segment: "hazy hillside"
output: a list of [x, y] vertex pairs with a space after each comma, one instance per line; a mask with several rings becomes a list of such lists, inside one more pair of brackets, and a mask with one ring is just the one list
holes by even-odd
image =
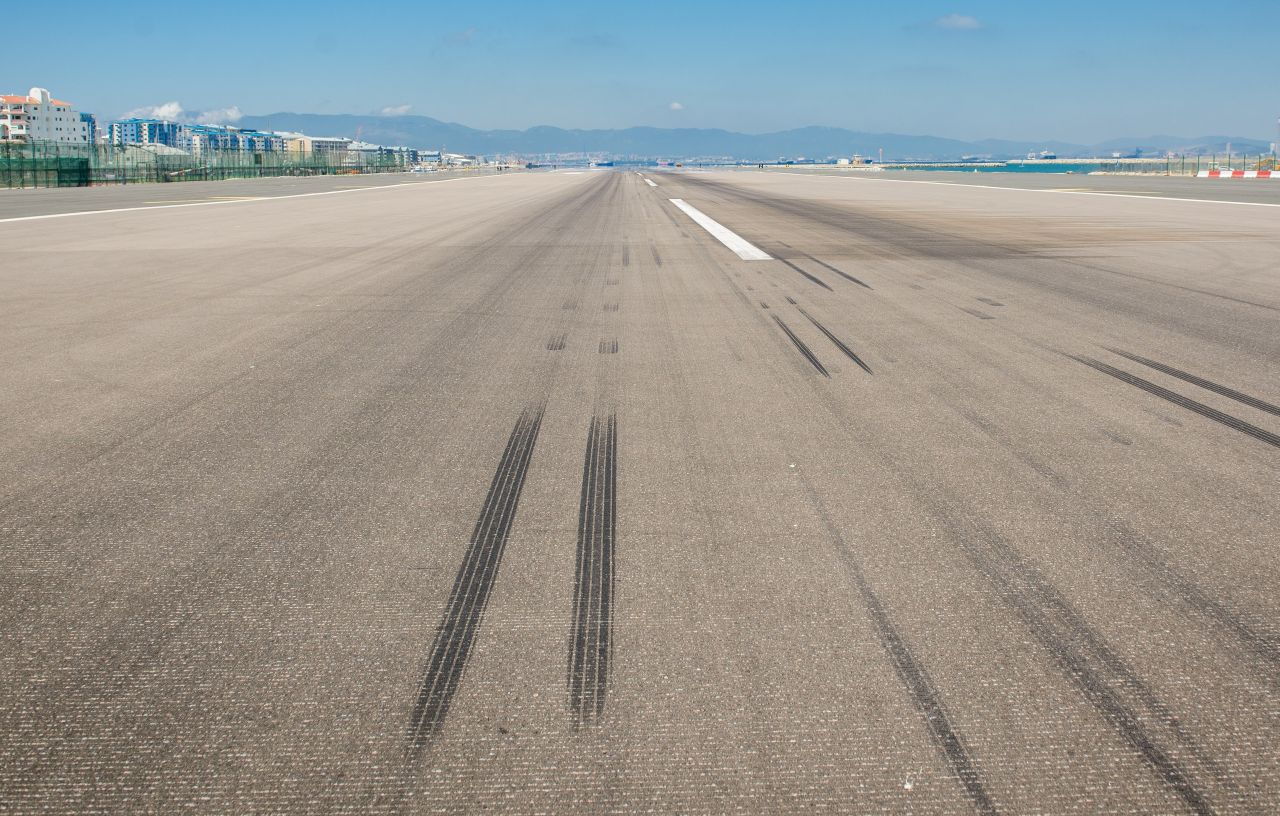
[[1194, 138], [1167, 136], [1117, 139], [1095, 145], [1081, 145], [1049, 140], [1038, 142], [991, 140], [968, 142], [932, 136], [858, 132], [837, 128], [813, 126], [767, 134], [746, 134], [716, 129], [672, 129], [637, 127], [615, 130], [568, 130], [545, 125], [524, 130], [480, 130], [423, 116], [340, 115], [276, 113], [266, 116], [247, 116], [238, 123], [241, 127], [304, 132], [312, 135], [357, 137], [369, 142], [479, 154], [607, 153], [619, 157], [731, 157], [744, 160], [770, 160], [782, 157], [874, 156], [883, 148], [885, 159], [957, 159], [963, 156], [990, 156], [994, 158], [1017, 158], [1047, 149], [1064, 156], [1108, 156], [1116, 150], [1127, 155], [1140, 147], [1144, 154], [1159, 154], [1165, 151], [1222, 153], [1230, 141], [1234, 152], [1268, 152], [1268, 143], [1239, 137], [1209, 136]]

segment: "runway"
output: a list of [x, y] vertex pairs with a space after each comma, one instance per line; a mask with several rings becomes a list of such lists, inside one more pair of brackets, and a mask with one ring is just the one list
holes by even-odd
[[773, 174], [798, 176], [815, 175], [866, 181], [906, 182], [929, 185], [949, 184], [963, 187], [1037, 191], [1074, 195], [1114, 195], [1124, 197], [1169, 198], [1250, 204], [1273, 207], [1280, 206], [1280, 179], [1202, 179], [1194, 177], [1152, 174], [1089, 174], [1030, 172], [903, 171], [899, 170], [871, 171], [797, 166], [769, 167], [765, 170]]
[[1140, 179], [1159, 195], [1088, 195], [770, 171], [626, 172], [480, 175], [330, 195], [332, 181], [203, 206], [212, 191], [156, 209], [119, 197], [90, 206], [64, 196], [0, 215], [7, 252], [0, 286], [0, 812], [631, 813], [1266, 813], [1280, 808], [1280, 510], [1280, 207], [1193, 199], [1180, 185]]
[[0, 222], [65, 217], [81, 214], [154, 208], [219, 205], [263, 198], [303, 198], [476, 177], [502, 172], [491, 168], [469, 168], [465, 169], [445, 169], [424, 173], [341, 174], [309, 177], [278, 177], [161, 183], [140, 183], [85, 187], [0, 190]]

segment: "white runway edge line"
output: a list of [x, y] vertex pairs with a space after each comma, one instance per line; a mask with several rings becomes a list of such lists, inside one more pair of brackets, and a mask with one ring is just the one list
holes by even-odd
[[656, 183], [649, 179], [645, 178], [644, 181], [651, 187], [655, 187], [659, 186]]
[[772, 257], [748, 242], [744, 239], [680, 199], [672, 199], [668, 200], [714, 237], [744, 260], [772, 260]]
[[814, 178], [826, 178], [836, 180], [847, 180], [907, 184], [920, 184], [1019, 192], [1065, 195], [1092, 196], [1135, 199], [1151, 201], [1167, 201], [1208, 204], [1280, 208], [1280, 204], [1259, 202], [1248, 202], [1201, 199], [1094, 191], [1042, 189], [936, 181], [873, 178], [849, 176], [837, 176], [821, 173], [800, 173], [784, 171], [756, 171]]
[[0, 219], [0, 224], [5, 223], [73, 217], [100, 214], [157, 210], [177, 208], [240, 204], [322, 196], [410, 187], [461, 181], [473, 181], [489, 179], [513, 177], [518, 174], [506, 175], [495, 174], [483, 176], [433, 180], [429, 181], [409, 182], [306, 193], [272, 196], [262, 196], [239, 198], [232, 200], [221, 200], [174, 204], [168, 204], [70, 212], [16, 217]]

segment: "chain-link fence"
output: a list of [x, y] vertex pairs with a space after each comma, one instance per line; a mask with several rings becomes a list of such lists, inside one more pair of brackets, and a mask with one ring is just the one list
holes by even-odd
[[360, 151], [338, 151], [319, 153], [229, 151], [206, 151], [194, 155], [171, 148], [153, 145], [80, 145], [49, 142], [0, 142], [0, 188], [43, 187], [71, 187], [110, 184], [143, 183], [271, 177], [398, 172], [408, 169], [412, 155], [402, 152]]
[[1276, 156], [1272, 154], [1224, 153], [1219, 154], [1179, 155], [1162, 158], [1138, 159], [1119, 159], [1101, 162], [1097, 170], [1108, 173], [1169, 175], [1176, 176], [1194, 176], [1202, 170], [1272, 170], [1276, 168]]
[[[971, 161], [964, 162], [926, 161], [888, 162], [874, 165], [855, 164], [837, 165], [836, 168], [853, 172], [872, 170], [894, 170], [1005, 173], [1086, 174], [1099, 173], [1133, 175], [1194, 176], [1203, 171], [1249, 171], [1278, 170], [1276, 154], [1224, 152], [1219, 154], [1179, 155], [1162, 157], [1091, 159], [1047, 159]], [[776, 167], [799, 168], [807, 165], [789, 163], [783, 164], [763, 163], [756, 166], [762, 169]], [[812, 165], [829, 167], [833, 165]]]

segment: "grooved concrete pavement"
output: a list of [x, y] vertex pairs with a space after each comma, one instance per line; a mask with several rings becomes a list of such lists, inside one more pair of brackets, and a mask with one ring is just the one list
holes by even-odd
[[[929, 812], [1270, 812], [1280, 806], [1280, 597], [1275, 570], [1280, 419], [1280, 216], [1269, 208], [736, 172], [625, 172], [514, 174], [356, 193], [0, 224], [9, 252], [0, 288], [0, 812]], [[774, 258], [743, 262], [668, 201], [679, 197]]]

